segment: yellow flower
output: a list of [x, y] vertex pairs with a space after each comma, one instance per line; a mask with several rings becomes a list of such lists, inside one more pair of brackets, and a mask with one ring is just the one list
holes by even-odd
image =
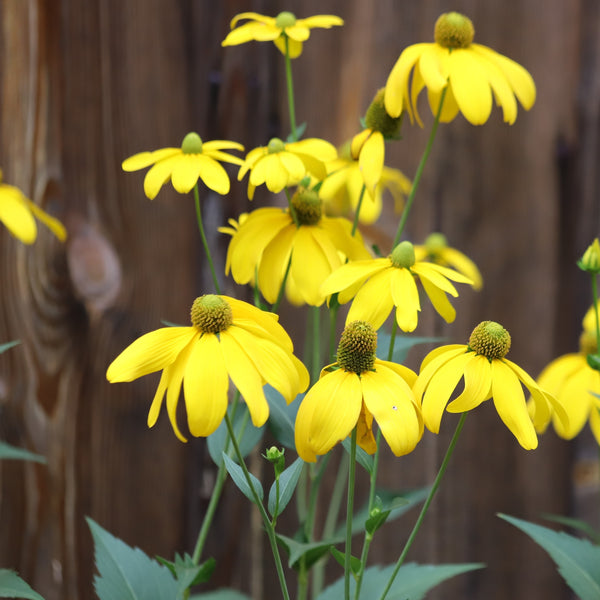
[[396, 309], [396, 322], [403, 331], [411, 332], [416, 328], [420, 309], [419, 293], [415, 279], [417, 276], [435, 309], [447, 322], [452, 322], [457, 314], [446, 295], [458, 296], [456, 289], [450, 280], [462, 283], [473, 284], [470, 279], [455, 271], [429, 262], [415, 261], [414, 246], [409, 242], [401, 242], [389, 257], [357, 261], [343, 265], [328, 278], [321, 287], [321, 291], [325, 296], [338, 292], [338, 301], [343, 304], [355, 297], [346, 320], [366, 320], [379, 330], [395, 305]]
[[472, 285], [475, 290], [481, 290], [483, 283], [479, 270], [473, 261], [464, 254], [457, 250], [448, 246], [446, 238], [442, 233], [432, 233], [427, 238], [424, 245], [415, 245], [415, 257], [417, 261], [426, 260], [443, 266], [452, 268], [463, 274], [472, 281]]
[[[551, 419], [555, 430], [560, 437], [570, 440], [579, 434], [588, 420], [596, 441], [600, 444], [600, 401], [597, 396], [600, 392], [600, 373], [590, 367], [587, 361], [588, 354], [594, 354], [598, 351], [594, 332], [583, 331], [580, 340], [580, 352], [563, 355], [556, 359], [544, 368], [537, 381], [538, 385], [554, 395], [559, 403], [567, 413], [569, 418], [568, 423], [563, 423], [556, 413], [552, 414]], [[550, 416], [546, 415], [547, 419], [541, 422], [537, 428], [538, 432], [543, 433], [550, 421]], [[532, 413], [536, 408], [531, 405]]]
[[292, 206], [298, 220], [298, 227], [289, 211], [274, 207], [262, 208], [251, 212], [233, 235], [228, 248], [226, 263], [226, 275], [230, 270], [234, 279], [239, 285], [253, 282], [256, 272], [258, 286], [265, 299], [272, 304], [276, 301], [289, 264], [286, 292], [290, 301], [295, 304], [306, 303], [315, 306], [322, 305], [326, 296], [320, 292], [320, 287], [325, 278], [342, 265], [346, 258], [353, 260], [370, 256], [359, 233], [351, 235], [352, 224], [344, 218], [331, 218], [322, 215], [320, 198], [316, 192], [300, 188], [292, 198]]
[[7, 228], [11, 234], [27, 245], [36, 241], [37, 229], [36, 218], [46, 225], [61, 242], [65, 241], [67, 235], [64, 226], [55, 218], [49, 215], [27, 198], [19, 188], [3, 183], [2, 178], [2, 172], [0, 169], [0, 220]]
[[474, 29], [470, 19], [458, 13], [452, 12], [441, 15], [435, 25], [435, 43], [421, 43], [410, 46], [403, 51], [389, 75], [385, 90], [385, 106], [390, 116], [398, 116], [404, 109], [422, 125], [416, 106], [416, 100], [423, 87], [427, 87], [430, 109], [436, 115], [444, 88], [446, 92], [441, 115], [441, 122], [448, 122], [454, 119], [459, 110], [471, 124], [480, 125], [488, 120], [492, 106], [492, 96], [503, 109], [504, 121], [513, 124], [517, 116], [517, 103], [515, 96], [527, 111], [535, 103], [536, 91], [534, 82], [529, 72], [517, 63], [485, 46], [473, 43]]
[[405, 455], [413, 450], [423, 434], [423, 422], [420, 409], [410, 388], [417, 376], [410, 369], [394, 363], [380, 360], [375, 357], [377, 334], [367, 322], [356, 321], [347, 325], [342, 335], [338, 349], [337, 361], [323, 369], [319, 380], [306, 394], [299, 408], [295, 424], [295, 440], [297, 453], [305, 461], [314, 463], [317, 455], [325, 455], [336, 443], [343, 441], [357, 426], [357, 444], [367, 452], [373, 454], [377, 448], [372, 429], [374, 419], [395, 456]]
[[[500, 325], [492, 321], [484, 321], [476, 327], [470, 337], [468, 345], [450, 345], [439, 347], [428, 354], [422, 362], [419, 376], [413, 388], [416, 400], [421, 403], [425, 426], [434, 433], [439, 432], [441, 418], [445, 408], [448, 412], [461, 413], [472, 410], [486, 400], [493, 398], [496, 412], [524, 449], [535, 449], [538, 443], [534, 424], [527, 407], [522, 384], [530, 391], [535, 405], [535, 426], [548, 419], [551, 406], [563, 422], [568, 424], [568, 417], [560, 404], [537, 384], [525, 371], [505, 357], [510, 347], [510, 334]], [[449, 400], [462, 378], [464, 381], [464, 389], [453, 401]]]
[[[330, 28], [337, 25], [343, 25], [343, 20], [337, 16], [329, 15], [317, 15], [303, 19], [297, 19], [292, 12], [283, 11], [275, 18], [261, 15], [253, 12], [247, 12], [239, 14], [233, 18], [230, 25], [231, 31], [223, 42], [221, 46], [230, 46], [242, 44], [253, 40], [260, 41], [273, 41], [277, 48], [285, 55], [286, 51], [286, 37], [288, 42], [288, 49], [290, 58], [297, 58], [302, 53], [302, 43], [310, 37], [310, 29], [317, 28]], [[238, 21], [246, 19], [250, 20], [236, 28]]]
[[155, 198], [164, 184], [171, 180], [173, 186], [178, 193], [184, 194], [190, 192], [194, 188], [199, 178], [212, 190], [222, 195], [227, 194], [230, 189], [230, 182], [228, 174], [218, 161], [240, 165], [244, 164], [242, 159], [227, 153], [222, 150], [244, 150], [241, 144], [230, 141], [215, 141], [203, 142], [197, 133], [191, 132], [185, 136], [180, 148], [165, 148], [150, 152], [142, 152], [128, 158], [122, 163], [122, 169], [129, 172], [142, 169], [153, 165], [146, 175], [144, 181], [144, 190], [147, 197], [151, 200]]
[[[583, 330], [592, 333], [596, 334], [596, 310], [593, 304], [586, 313], [582, 322]], [[600, 313], [600, 302], [598, 308]]]
[[[328, 175], [319, 188], [319, 193], [324, 202], [325, 208], [328, 213], [336, 216], [343, 215], [356, 211], [358, 205], [364, 182], [358, 161], [352, 159], [349, 155], [345, 156], [340, 153], [340, 157], [327, 163]], [[411, 182], [401, 171], [384, 166], [380, 177], [373, 194], [366, 189], [360, 211], [359, 221], [366, 224], [373, 224], [379, 217], [382, 210], [384, 192], [389, 192], [394, 200], [396, 212], [400, 212], [404, 204], [404, 200], [411, 188]]]
[[296, 142], [285, 143], [278, 138], [272, 138], [267, 146], [256, 148], [249, 152], [238, 174], [238, 181], [242, 179], [249, 170], [248, 196], [252, 201], [256, 186], [266, 183], [268, 190], [274, 193], [279, 193], [286, 187], [297, 185], [303, 178], [309, 174], [320, 180], [324, 179], [327, 173], [326, 162], [337, 158], [337, 152], [334, 146], [325, 140], [314, 138], [307, 139]]
[[217, 429], [226, 412], [230, 377], [248, 406], [253, 424], [260, 428], [269, 417], [269, 408], [263, 392], [263, 384], [268, 383], [280, 392], [288, 403], [308, 387], [309, 377], [305, 367], [293, 354], [293, 345], [288, 335], [279, 324], [277, 315], [265, 312], [251, 305], [227, 296], [205, 295], [196, 299], [191, 310], [192, 327], [166, 327], [144, 335], [135, 341], [114, 360], [107, 370], [107, 378], [111, 383], [130, 381], [147, 374], [162, 370], [161, 378], [148, 415], [148, 426], [152, 427], [156, 422], [166, 393], [167, 412], [176, 436], [182, 441], [187, 441], [177, 426], [176, 413], [180, 392], [183, 385], [189, 430], [193, 436], [208, 436]]

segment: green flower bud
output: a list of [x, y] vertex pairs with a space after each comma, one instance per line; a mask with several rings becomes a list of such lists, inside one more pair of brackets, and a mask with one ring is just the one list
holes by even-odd
[[409, 268], [413, 266], [416, 261], [413, 243], [406, 241], [402, 241], [394, 249], [390, 257], [393, 266], [397, 268]]
[[293, 27], [296, 23], [296, 16], [292, 13], [288, 11], [284, 11], [279, 13], [275, 19], [275, 26], [279, 28], [285, 29], [287, 27]]
[[194, 132], [189, 132], [184, 138], [181, 147], [183, 154], [198, 154], [202, 153], [202, 141], [199, 135]]
[[597, 237], [591, 245], [587, 248], [582, 257], [577, 264], [581, 270], [592, 274], [596, 274], [600, 272], [600, 243]]
[[381, 132], [385, 139], [398, 138], [402, 122], [403, 114], [395, 118], [390, 116], [385, 109], [384, 100], [385, 88], [381, 88], [377, 92], [367, 111], [365, 118], [365, 124], [367, 128]]
[[267, 146], [268, 153], [271, 154], [282, 152], [285, 150], [285, 144], [281, 139], [277, 138], [272, 138], [269, 142]]

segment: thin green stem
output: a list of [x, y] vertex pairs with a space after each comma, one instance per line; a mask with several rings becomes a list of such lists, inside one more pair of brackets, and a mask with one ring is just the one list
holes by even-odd
[[291, 64], [291, 60], [289, 52], [289, 38], [284, 33], [285, 43], [285, 64], [287, 88], [288, 102], [291, 131], [293, 141], [298, 141], [298, 138], [296, 125], [295, 106], [293, 82]]
[[253, 496], [253, 500], [259, 510], [270, 544], [283, 597], [286, 600], [290, 600], [280, 555], [274, 530], [260, 498], [255, 488], [246, 465], [235, 436], [232, 423], [227, 414], [225, 414], [225, 421], [234, 449], [235, 454], [242, 469], [244, 476]]
[[600, 322], [599, 318], [598, 297], [598, 292], [597, 277], [595, 273], [592, 273], [591, 276], [592, 293], [593, 299], [593, 303], [595, 314], [596, 326], [595, 330], [596, 334], [596, 337], [597, 349], [598, 347], [597, 354], [600, 350]]
[[387, 360], [392, 361], [395, 343], [395, 341], [397, 330], [397, 322], [395, 318], [394, 318], [392, 326], [392, 328], [389, 347]]
[[359, 217], [363, 201], [366, 189], [366, 185], [363, 183], [354, 217], [351, 233], [352, 236], [354, 236], [358, 227]]
[[349, 465], [348, 488], [347, 504], [346, 527], [345, 561], [344, 568], [344, 596], [345, 600], [350, 600], [350, 584], [351, 564], [353, 511], [354, 509], [354, 490], [355, 484], [357, 433], [357, 428], [355, 427], [352, 432], [351, 436], [350, 457]]
[[194, 187], [194, 195], [197, 221], [202, 241], [204, 248], [211, 272], [216, 293], [220, 295], [220, 288], [213, 262], [210, 250], [204, 230], [199, 195], [198, 184], [196, 183]]
[[312, 324], [312, 336], [311, 369], [311, 380], [313, 383], [318, 380], [321, 368], [321, 349], [320, 326], [320, 306], [315, 306], [311, 308]]
[[334, 306], [330, 305], [329, 310], [330, 325], [329, 334], [329, 352], [328, 361], [332, 362], [335, 360], [336, 348], [337, 319], [339, 308], [339, 304], [336, 302]]
[[405, 205], [393, 244], [393, 248], [398, 244], [406, 224], [407, 219], [413, 204], [414, 200], [424, 168], [432, 148], [439, 123], [445, 96], [447, 89], [447, 85], [443, 90], [440, 99], [440, 101], [428, 141], [414, 177], [412, 186]]
[[285, 290], [287, 279], [289, 275], [290, 267], [291, 267], [292, 255], [290, 254], [284, 275], [280, 287], [277, 298], [274, 304], [272, 305], [271, 312], [275, 313], [277, 312], [283, 298]]
[[292, 197], [289, 190], [287, 186], [284, 189], [288, 203], [288, 207], [293, 221], [297, 228], [298, 227], [300, 226], [296, 212], [296, 211], [292, 203]]
[[394, 581], [419, 530], [433, 498], [440, 484], [454, 450], [463, 427], [467, 414], [465, 411], [461, 416], [458, 424], [435, 479], [432, 487], [429, 493], [401, 554], [397, 561], [393, 572], [379, 600], [384, 600]]

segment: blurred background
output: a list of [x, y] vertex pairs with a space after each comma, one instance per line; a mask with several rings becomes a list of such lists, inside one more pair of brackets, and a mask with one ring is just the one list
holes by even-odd
[[[146, 428], [146, 416], [158, 379], [152, 375], [129, 384], [109, 385], [104, 378], [107, 365], [133, 339], [160, 326], [160, 319], [187, 324], [192, 299], [213, 289], [196, 226], [192, 198], [177, 195], [168, 184], [152, 203], [143, 195], [143, 172], [127, 174], [119, 168], [123, 159], [139, 151], [179, 145], [187, 131], [197, 131], [203, 138], [241, 141], [248, 150], [289, 132], [283, 58], [270, 42], [222, 48], [232, 17], [247, 10], [273, 16], [286, 9], [300, 17], [332, 13], [345, 19], [344, 27], [314, 31], [293, 67], [298, 122], [307, 122], [306, 137], [322, 137], [339, 146], [360, 130], [359, 120], [405, 46], [433, 39], [433, 26], [440, 13], [456, 9], [473, 19], [476, 40], [525, 65], [536, 81], [538, 97], [531, 112], [520, 109], [516, 123], [509, 127], [496, 107], [486, 125], [474, 128], [461, 117], [440, 127], [406, 233], [417, 244], [435, 230], [478, 263], [485, 281], [480, 293], [461, 286], [455, 323], [447, 327], [425, 301], [416, 334], [442, 336], [451, 343], [465, 343], [472, 328], [483, 319], [499, 320], [512, 334], [511, 358], [535, 377], [556, 356], [577, 350], [582, 317], [592, 300], [587, 277], [574, 264], [599, 231], [600, 4], [594, 0], [453, 0], [216, 1], [212, 0], [6, 0], [0, 4], [0, 163], [5, 179], [66, 224], [70, 237], [64, 246], [43, 229], [36, 244], [27, 248], [0, 230], [0, 342], [18, 339], [23, 343], [0, 357], [0, 439], [47, 456], [48, 465], [7, 461], [0, 462], [0, 566], [13, 568], [48, 600], [93, 599], [93, 547], [85, 516], [152, 556], [192, 550], [216, 475], [202, 438], [182, 445], [174, 436], [164, 413], [153, 431]], [[489, 402], [469, 415], [455, 455], [409, 560], [434, 563], [485, 562], [488, 568], [447, 582], [429, 597], [451, 599], [566, 599], [570, 593], [545, 553], [495, 514], [500, 512], [538, 521], [545, 512], [584, 518], [598, 528], [600, 507], [598, 449], [587, 427], [576, 440], [566, 443], [549, 430], [536, 451], [524, 451], [500, 420]], [[271, 559], [254, 512], [236, 488], [228, 486], [205, 553], [218, 559], [212, 587], [231, 585], [260, 598], [273, 598]], [[427, 432], [414, 453], [399, 460], [384, 450], [380, 484], [396, 490], [431, 484], [456, 424], [456, 415], [445, 415], [438, 437]], [[274, 201], [260, 189], [252, 206], [233, 169], [231, 193], [224, 198], [200, 188], [209, 240], [223, 266], [228, 237], [216, 231], [228, 218]], [[432, 117], [423, 101], [424, 128], [404, 122], [401, 141], [386, 145], [386, 162], [412, 178], [428, 137]], [[413, 511], [379, 533], [372, 548], [371, 561], [386, 564], [395, 561], [417, 514]], [[365, 237], [388, 251], [398, 222], [389, 198], [379, 223], [364, 230]], [[281, 321], [294, 334], [303, 332], [303, 319], [286, 307]], [[226, 293], [247, 298], [248, 292], [222, 276]], [[416, 347], [408, 362], [415, 370], [429, 347]], [[290, 535], [295, 526], [293, 517], [281, 527]], [[334, 565], [328, 579], [340, 576]]]

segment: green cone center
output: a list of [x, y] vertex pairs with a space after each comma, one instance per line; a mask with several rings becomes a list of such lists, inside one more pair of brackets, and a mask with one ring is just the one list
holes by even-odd
[[208, 294], [196, 298], [191, 309], [191, 319], [192, 323], [197, 329], [203, 333], [218, 333], [227, 329], [232, 323], [232, 309], [228, 302], [220, 296], [212, 294]]
[[353, 321], [347, 325], [342, 334], [338, 348], [337, 355], [337, 363], [345, 370], [360, 374], [373, 369], [376, 356], [375, 353], [377, 345], [377, 334], [374, 328], [366, 321]]
[[482, 355], [491, 360], [503, 358], [509, 351], [511, 344], [511, 337], [507, 330], [502, 327], [499, 323], [492, 321], [484, 321], [477, 326], [473, 331], [469, 339], [469, 347], [478, 354]]
[[202, 153], [202, 141], [199, 135], [194, 132], [189, 132], [184, 138], [181, 147], [183, 154], [198, 154]]
[[322, 202], [317, 192], [313, 190], [309, 190], [304, 188], [299, 188], [292, 198], [291, 203], [296, 215], [299, 225], [315, 225], [320, 221], [322, 214]]
[[296, 23], [296, 16], [292, 13], [288, 11], [284, 11], [279, 13], [275, 19], [275, 26], [279, 28], [285, 29], [287, 27], [293, 27]]
[[416, 261], [413, 243], [406, 241], [402, 241], [394, 249], [390, 257], [393, 266], [397, 268], [409, 268], [413, 266]]
[[447, 240], [445, 234], [435, 232], [431, 234], [426, 238], [425, 243], [425, 248], [428, 254], [435, 254], [441, 250], [447, 247]]
[[474, 27], [472, 21], [467, 17], [457, 12], [449, 12], [443, 14], [437, 19], [434, 30], [434, 38], [436, 43], [446, 48], [466, 48], [472, 43], [474, 36]]
[[402, 122], [402, 114], [395, 118], [390, 116], [385, 109], [384, 102], [384, 98], [385, 88], [381, 88], [377, 92], [367, 111], [365, 118], [365, 123], [366, 127], [374, 131], [378, 131], [386, 138], [395, 138], [398, 136]]
[[269, 142], [267, 146], [268, 153], [271, 154], [282, 152], [285, 150], [285, 144], [281, 139], [277, 138], [272, 138]]

